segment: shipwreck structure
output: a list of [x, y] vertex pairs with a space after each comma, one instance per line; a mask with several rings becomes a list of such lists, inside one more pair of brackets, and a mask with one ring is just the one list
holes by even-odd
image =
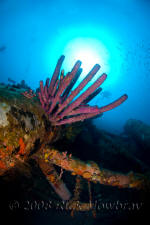
[[[99, 165], [93, 162], [84, 162], [65, 151], [62, 152], [54, 147], [54, 143], [65, 135], [66, 132], [71, 133], [74, 131], [70, 128], [74, 122], [82, 122], [83, 120], [96, 117], [100, 115], [104, 112], [112, 109], [120, 105], [127, 99], [127, 95], [125, 94], [115, 101], [103, 107], [92, 106], [88, 103], [102, 90], [100, 86], [104, 81], [108, 75], [103, 74], [80, 95], [79, 94], [83, 89], [91, 80], [101, 67], [97, 63], [79, 85], [75, 89], [74, 86], [82, 71], [81, 67], [81, 62], [77, 61], [72, 70], [65, 75], [61, 67], [65, 56], [61, 56], [57, 64], [52, 79], [48, 78], [45, 84], [40, 80], [40, 87], [37, 95], [30, 90], [25, 90], [14, 86], [0, 85], [0, 175], [2, 176], [16, 167], [18, 167], [22, 164], [27, 165], [29, 159], [31, 158], [37, 162], [45, 176], [60, 198], [64, 200], [70, 200], [72, 195], [64, 183], [62, 177], [64, 170], [70, 171], [73, 176], [82, 177], [90, 183], [91, 182], [124, 188], [137, 188], [142, 189], [149, 186], [149, 181], [144, 175], [131, 172], [126, 174], [114, 172], [100, 167]], [[89, 210], [91, 207], [91, 203], [87, 204], [81, 203], [80, 207], [77, 209], [73, 202], [70, 203], [70, 208], [80, 210]], [[54, 167], [57, 166], [61, 168], [60, 175]], [[23, 172], [28, 173], [28, 165]]]

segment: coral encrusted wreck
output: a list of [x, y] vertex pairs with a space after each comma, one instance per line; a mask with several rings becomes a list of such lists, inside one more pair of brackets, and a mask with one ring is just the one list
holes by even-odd
[[[100, 66], [96, 64], [79, 85], [73, 89], [74, 86], [82, 71], [80, 67], [81, 62], [77, 61], [72, 70], [72, 71], [64, 75], [64, 70], [61, 71], [61, 66], [65, 56], [61, 56], [57, 64], [51, 80], [48, 78], [45, 85], [43, 85], [43, 81], [40, 82], [40, 88], [38, 92], [38, 97], [30, 90], [21, 89], [3, 84], [0, 85], [0, 170], [0, 175], [2, 176], [13, 170], [14, 175], [15, 168], [22, 169], [22, 172], [30, 176], [30, 171], [29, 160], [34, 161], [39, 167], [57, 194], [64, 200], [68, 200], [72, 197], [70, 192], [62, 180], [62, 175], [65, 176], [65, 171], [69, 171], [73, 175], [77, 176], [77, 180], [82, 177], [89, 182], [99, 183], [101, 184], [129, 188], [144, 188], [144, 177], [133, 173], [124, 174], [111, 171], [99, 167], [99, 165], [93, 162], [84, 162], [74, 157], [63, 148], [63, 151], [59, 151], [54, 143], [63, 139], [68, 131], [70, 137], [73, 132], [72, 122], [80, 121], [80, 125], [83, 120], [100, 115], [104, 112], [115, 108], [127, 99], [127, 94], [124, 95], [112, 103], [102, 107], [92, 106], [88, 105], [89, 101], [95, 97], [101, 90], [100, 86], [106, 78], [106, 74], [102, 74], [98, 79], [79, 96], [78, 95], [94, 76], [100, 68]], [[88, 210], [90, 205], [86, 204], [82, 204], [78, 210]], [[70, 208], [76, 209], [74, 205], [70, 205]], [[58, 168], [61, 168], [60, 173], [58, 173]], [[76, 198], [78, 194], [75, 188]]]

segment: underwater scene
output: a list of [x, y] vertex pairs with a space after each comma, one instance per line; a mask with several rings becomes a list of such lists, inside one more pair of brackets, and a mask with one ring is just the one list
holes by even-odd
[[150, 0], [24, 0], [0, 0], [0, 211], [1, 219], [6, 224], [35, 225], [60, 225], [116, 225], [135, 224], [140, 221], [143, 225], [149, 220], [150, 206], [150, 28]]

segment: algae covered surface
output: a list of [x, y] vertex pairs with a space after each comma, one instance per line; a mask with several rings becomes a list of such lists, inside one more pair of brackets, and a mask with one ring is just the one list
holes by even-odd
[[[23, 94], [24, 90], [10, 86], [0, 85], [0, 164], [2, 171], [8, 169], [15, 164], [16, 160], [16, 156], [18, 152], [22, 155], [27, 156], [35, 149], [35, 145], [38, 150], [38, 143], [43, 143], [47, 140], [46, 136], [50, 141], [54, 136], [54, 131], [51, 130], [51, 126], [44, 113], [36, 96], [31, 99], [26, 98]], [[56, 132], [55, 135], [56, 138]]]

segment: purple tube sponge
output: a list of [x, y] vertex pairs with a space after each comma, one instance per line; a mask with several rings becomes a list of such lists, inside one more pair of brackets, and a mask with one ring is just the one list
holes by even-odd
[[57, 63], [55, 70], [51, 79], [51, 82], [48, 77], [44, 86], [43, 81], [40, 81], [40, 91], [38, 94], [41, 105], [44, 110], [48, 116], [53, 125], [57, 125], [57, 126], [65, 124], [69, 124], [75, 122], [80, 121], [97, 116], [101, 114], [106, 111], [110, 110], [118, 106], [122, 103], [127, 99], [127, 95], [125, 94], [121, 97], [115, 101], [105, 106], [101, 107], [93, 106], [89, 106], [87, 103], [103, 90], [99, 86], [104, 82], [107, 77], [105, 73], [100, 76], [91, 86], [78, 97], [77, 96], [81, 91], [89, 82], [94, 76], [100, 68], [100, 67], [97, 63], [79, 85], [73, 90], [72, 89], [79, 77], [82, 71], [81, 67], [81, 62], [79, 61], [76, 62], [71, 72], [68, 72], [65, 77], [63, 69], [61, 72], [61, 67], [65, 57], [61, 56]]

